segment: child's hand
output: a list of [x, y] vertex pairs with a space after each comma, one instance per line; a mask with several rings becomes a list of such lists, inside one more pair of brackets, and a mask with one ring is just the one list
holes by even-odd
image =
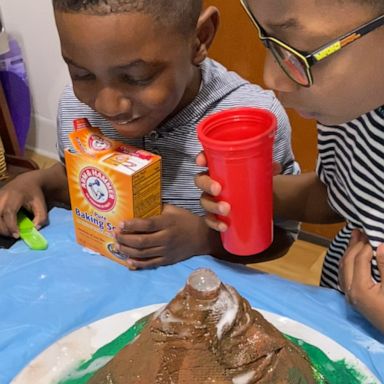
[[371, 274], [371, 263], [373, 255], [373, 251], [367, 239], [366, 235], [357, 230], [354, 230], [348, 247], [340, 265], [339, 276], [340, 285], [344, 292], [349, 302], [354, 306], [374, 325], [384, 334], [384, 244], [380, 245], [377, 250], [376, 255], [378, 266], [382, 280], [381, 284], [373, 281]]
[[205, 223], [203, 218], [193, 214], [185, 209], [170, 205], [165, 205], [161, 215], [145, 219], [136, 218], [123, 223], [123, 227], [118, 229], [116, 232], [117, 247], [120, 253], [128, 256], [127, 264], [130, 269], [141, 269], [176, 263], [192, 256], [209, 252], [208, 237], [209, 230]]
[[[207, 172], [203, 172], [195, 176], [195, 183], [197, 187], [203, 191], [201, 198], [201, 205], [207, 213], [205, 219], [208, 226], [216, 231], [223, 232], [227, 230], [227, 225], [223, 222], [219, 221], [215, 215], [227, 216], [230, 212], [230, 204], [224, 201], [216, 201], [215, 197], [219, 195], [221, 191], [221, 185], [217, 182], [210, 178]], [[207, 167], [207, 162], [204, 153], [202, 152], [196, 157], [196, 165], [203, 167]], [[281, 173], [282, 169], [281, 165], [278, 163], [273, 163], [273, 174], [276, 175]]]
[[48, 219], [47, 211], [44, 194], [40, 185], [31, 175], [34, 172], [29, 172], [19, 176], [5, 185], [0, 191], [0, 234], [6, 236], [10, 236], [15, 238], [19, 238], [19, 231], [17, 225], [17, 220], [16, 215], [22, 206], [34, 214], [34, 224], [38, 229], [46, 223]]
[[[215, 197], [219, 195], [221, 191], [221, 185], [209, 177], [207, 172], [203, 172], [195, 176], [195, 183], [197, 187], [203, 191], [200, 201], [202, 206], [207, 213], [205, 219], [208, 226], [216, 231], [223, 232], [227, 230], [227, 226], [225, 223], [218, 220], [215, 215], [227, 216], [230, 211], [230, 206], [227, 202], [221, 201], [215, 201]], [[196, 165], [203, 167], [207, 166], [205, 155], [202, 151], [196, 158]]]

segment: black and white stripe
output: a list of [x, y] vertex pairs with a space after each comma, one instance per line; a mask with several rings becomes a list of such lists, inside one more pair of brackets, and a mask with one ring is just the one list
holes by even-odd
[[[283, 173], [298, 173], [298, 166], [294, 161], [290, 142], [291, 130], [287, 115], [275, 96], [273, 92], [264, 90], [258, 86], [251, 84], [233, 72], [228, 71], [216, 61], [206, 59], [201, 66], [202, 74], [202, 85], [199, 93], [195, 100], [176, 115], [142, 139], [130, 140], [118, 135], [107, 121], [87, 106], [81, 103], [74, 95], [70, 85], [66, 88], [60, 101], [58, 116], [58, 148], [62, 160], [64, 148], [72, 148], [67, 135], [73, 130], [73, 120], [80, 117], [87, 117], [92, 125], [99, 127], [106, 136], [122, 141], [135, 146], [144, 148], [149, 151], [159, 153], [162, 157], [162, 186], [163, 202], [172, 204], [186, 208], [197, 214], [202, 215], [203, 211], [199, 203], [200, 191], [194, 186], [194, 175], [203, 170], [195, 165], [195, 158], [201, 149], [195, 130], [197, 123], [205, 116], [217, 111], [239, 106], [251, 106], [269, 109], [276, 114], [278, 125], [274, 148], [274, 159], [282, 164], [289, 164]], [[285, 222], [281, 225], [295, 232], [296, 226], [291, 223]]]
[[[318, 142], [319, 158], [317, 171], [322, 181], [327, 185], [329, 202], [333, 209], [346, 219], [347, 224], [337, 235], [333, 241], [327, 253], [324, 263], [321, 285], [339, 289], [338, 276], [339, 262], [348, 245], [352, 230], [356, 228], [363, 230], [369, 238], [370, 243], [375, 251], [378, 245], [384, 242], [384, 108], [379, 108], [360, 117], [348, 123], [337, 126], [330, 126], [318, 125]], [[375, 257], [372, 263], [372, 276], [377, 282], [381, 281]]]

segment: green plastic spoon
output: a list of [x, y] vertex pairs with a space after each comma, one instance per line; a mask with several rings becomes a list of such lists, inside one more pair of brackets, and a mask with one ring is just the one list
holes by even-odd
[[17, 213], [17, 223], [21, 239], [25, 242], [28, 247], [33, 250], [43, 250], [47, 249], [48, 245], [47, 241], [39, 232], [35, 227], [33, 223], [22, 210]]

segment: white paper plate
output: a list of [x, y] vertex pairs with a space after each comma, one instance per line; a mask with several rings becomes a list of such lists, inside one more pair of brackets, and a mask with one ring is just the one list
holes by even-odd
[[[138, 320], [160, 308], [163, 304], [153, 305], [115, 314], [84, 327], [64, 337], [41, 353], [13, 380], [11, 384], [55, 384], [73, 369], [77, 367], [80, 362], [87, 360], [101, 347], [108, 343], [124, 332]], [[366, 377], [366, 382], [370, 384], [380, 384], [380, 382], [360, 360], [347, 350], [326, 336], [303, 324], [288, 318], [263, 310], [257, 309], [264, 317], [282, 332], [311, 344], [319, 348], [333, 361], [344, 360], [347, 364]]]

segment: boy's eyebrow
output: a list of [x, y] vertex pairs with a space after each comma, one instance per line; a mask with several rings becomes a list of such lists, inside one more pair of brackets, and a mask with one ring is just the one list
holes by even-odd
[[283, 29], [298, 28], [301, 26], [300, 25], [297, 19], [293, 18], [289, 18], [289, 19], [281, 21], [274, 21], [266, 22], [265, 24], [268, 28], [269, 29]]
[[65, 63], [68, 64], [75, 66], [81, 69], [85, 69], [85, 68], [79, 65], [69, 58], [63, 55], [64, 56], [62, 56]]
[[[145, 65], [149, 66], [154, 67], [161, 65], [161, 62], [155, 61], [151, 62], [147, 62], [141, 59], [137, 59], [127, 64], [116, 66], [117, 69], [125, 70], [134, 67], [141, 65]], [[74, 62], [73, 60], [63, 55], [63, 59], [66, 63], [74, 66], [81, 69], [87, 69], [83, 67]]]
[[117, 69], [123, 69], [121, 70], [127, 69], [138, 66], [143, 65], [154, 67], [158, 66], [162, 64], [160, 61], [146, 61], [141, 59], [137, 59], [127, 64], [116, 66]]

